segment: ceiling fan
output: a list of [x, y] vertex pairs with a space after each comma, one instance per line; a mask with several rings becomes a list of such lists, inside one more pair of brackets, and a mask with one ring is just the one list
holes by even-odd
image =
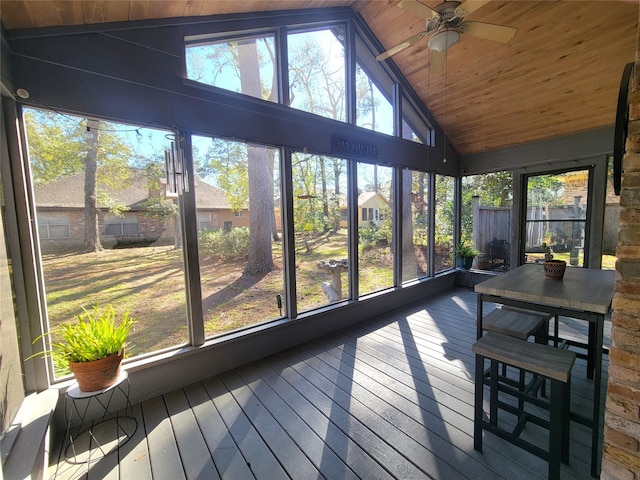
[[411, 46], [424, 38], [429, 37], [428, 47], [431, 52], [431, 70], [435, 73], [442, 70], [446, 51], [458, 42], [462, 34], [466, 34], [476, 37], [505, 43], [512, 39], [517, 31], [514, 27], [471, 21], [464, 21], [465, 17], [489, 2], [489, 0], [446, 1], [432, 9], [417, 0], [401, 0], [397, 6], [426, 20], [426, 29], [409, 38], [376, 57], [379, 62]]

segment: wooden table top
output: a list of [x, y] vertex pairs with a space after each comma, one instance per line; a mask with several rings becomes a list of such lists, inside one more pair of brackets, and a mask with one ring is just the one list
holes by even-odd
[[616, 271], [610, 270], [604, 270], [575, 267], [567, 267], [563, 280], [554, 280], [545, 278], [542, 264], [526, 264], [476, 285], [474, 290], [478, 293], [493, 295], [511, 299], [556, 307], [603, 314], [607, 314], [610, 310], [615, 288]]

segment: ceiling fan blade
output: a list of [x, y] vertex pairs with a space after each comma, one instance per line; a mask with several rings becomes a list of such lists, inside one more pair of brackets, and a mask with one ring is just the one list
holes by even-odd
[[381, 61], [386, 59], [407, 48], [416, 43], [425, 37], [429, 33], [426, 31], [422, 31], [399, 44], [395, 46], [381, 54], [376, 57], [376, 60]]
[[478, 22], [465, 22], [466, 30], [465, 28], [464, 33], [475, 37], [506, 43], [514, 37], [518, 29], [514, 27]]
[[456, 10], [459, 9], [463, 10], [467, 15], [472, 13], [486, 4], [491, 0], [467, 0], [457, 7]]
[[428, 20], [439, 16], [439, 13], [416, 0], [402, 0], [396, 5], [399, 7], [421, 18]]
[[439, 52], [431, 49], [430, 54], [430, 64], [429, 69], [430, 73], [437, 74], [441, 73], [443, 71], [445, 62], [446, 52]]

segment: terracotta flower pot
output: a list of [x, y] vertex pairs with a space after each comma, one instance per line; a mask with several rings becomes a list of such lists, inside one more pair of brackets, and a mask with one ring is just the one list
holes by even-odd
[[545, 277], [551, 279], [560, 280], [563, 278], [566, 268], [566, 262], [563, 260], [548, 260], [543, 262]]
[[88, 362], [70, 362], [70, 368], [74, 375], [82, 392], [91, 392], [104, 389], [114, 384], [119, 375], [121, 363], [124, 357], [124, 350], [119, 354], [113, 354], [99, 360]]

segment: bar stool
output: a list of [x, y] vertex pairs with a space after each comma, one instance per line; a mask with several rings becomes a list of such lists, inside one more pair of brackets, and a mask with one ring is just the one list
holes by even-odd
[[[474, 449], [482, 452], [482, 430], [486, 430], [549, 462], [548, 473], [550, 480], [557, 480], [560, 476], [560, 462], [568, 463], [569, 457], [569, 448], [570, 386], [571, 372], [576, 356], [575, 352], [555, 348], [551, 346], [528, 342], [494, 332], [490, 332], [480, 338], [471, 348], [476, 355], [474, 423]], [[550, 400], [546, 401], [503, 383], [498, 375], [498, 363], [506, 364], [516, 368], [525, 370], [549, 379], [551, 383]], [[548, 429], [549, 433], [548, 445], [546, 450], [519, 437], [528, 421]], [[549, 419], [545, 419], [500, 400], [498, 395], [499, 391], [523, 401], [549, 410]], [[489, 422], [483, 418], [484, 387], [485, 383], [484, 362], [485, 358], [491, 361], [490, 371]], [[498, 423], [498, 410], [502, 410], [517, 416], [518, 422], [511, 432]]]

